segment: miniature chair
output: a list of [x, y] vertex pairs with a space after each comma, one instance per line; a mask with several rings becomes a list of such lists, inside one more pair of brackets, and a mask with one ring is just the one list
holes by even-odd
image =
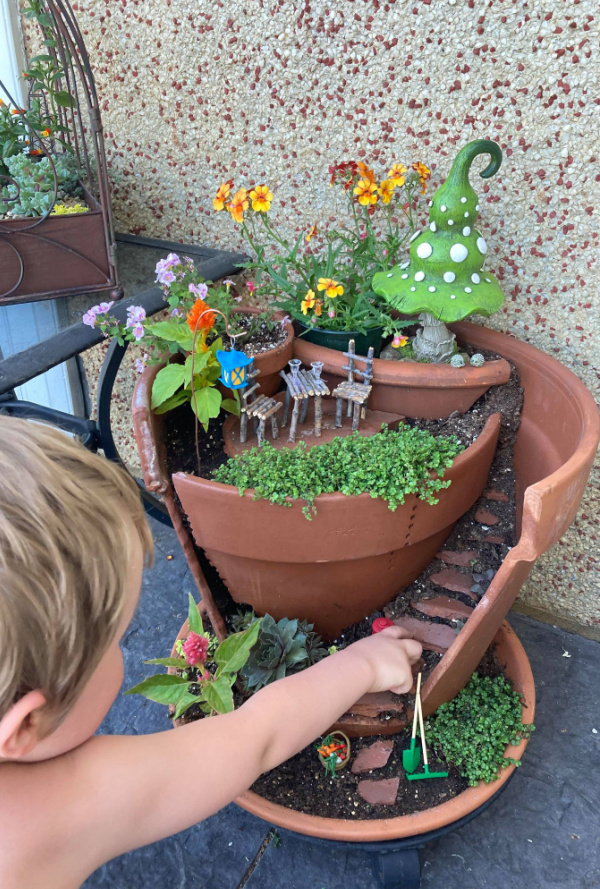
[[[242, 401], [240, 419], [240, 442], [245, 443], [247, 439], [247, 428], [248, 418], [253, 418], [258, 446], [262, 448], [265, 438], [265, 427], [267, 419], [271, 419], [272, 436], [274, 440], [278, 438], [279, 432], [276, 415], [283, 405], [270, 396], [258, 395], [252, 402], [248, 403], [249, 396], [253, 394], [259, 387], [259, 383], [255, 382], [242, 392]], [[250, 383], [260, 374], [260, 370], [256, 369], [247, 373], [246, 377]]]
[[314, 433], [316, 437], [320, 437], [322, 430], [322, 395], [330, 395], [330, 390], [320, 376], [323, 366], [323, 362], [311, 362], [312, 370], [301, 369], [301, 363], [299, 359], [291, 359], [289, 363], [291, 373], [287, 374], [283, 371], [279, 371], [286, 385], [285, 404], [282, 421], [283, 427], [287, 424], [290, 402], [293, 397], [294, 402], [288, 438], [289, 442], [295, 442], [298, 420], [303, 424], [306, 420], [310, 397], [315, 398], [315, 412]]
[[[366, 404], [372, 388], [370, 384], [373, 374], [373, 363], [374, 349], [370, 346], [366, 357], [355, 356], [355, 340], [349, 340], [348, 352], [342, 354], [348, 358], [348, 364], [342, 367], [348, 371], [348, 379], [339, 384], [334, 390], [332, 394], [336, 399], [336, 405], [335, 428], [342, 427], [342, 417], [343, 399], [348, 401], [347, 413], [348, 418], [352, 415], [352, 431], [359, 430], [360, 417], [364, 418], [366, 414]], [[365, 369], [361, 370], [356, 367], [356, 361], [365, 365]], [[355, 375], [362, 378], [362, 382], [355, 381]]]

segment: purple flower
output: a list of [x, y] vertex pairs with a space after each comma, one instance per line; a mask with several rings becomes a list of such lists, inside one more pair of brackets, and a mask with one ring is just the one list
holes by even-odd
[[[162, 273], [162, 277], [160, 279], [160, 283], [165, 284], [163, 285], [168, 285], [174, 282], [176, 279], [175, 275], [169, 268]], [[159, 280], [157, 277], [157, 281]]]
[[111, 308], [114, 304], [114, 300], [109, 302], [104, 302], [100, 304], [96, 307], [95, 306], [96, 314], [106, 314]]
[[130, 306], [127, 310], [127, 326], [132, 327], [136, 324], [141, 323], [146, 317], [146, 312], [144, 308], [140, 306]]
[[131, 330], [134, 338], [136, 342], [140, 340], [144, 335], [144, 328], [142, 324], [138, 322], [131, 326]]
[[233, 281], [229, 279], [225, 279], [223, 282], [223, 283], [229, 292], [229, 288], [235, 283]]
[[135, 360], [134, 365], [138, 373], [142, 373], [146, 366], [149, 356], [147, 353], [144, 353], [142, 357]]
[[287, 324], [291, 322], [291, 317], [287, 314], [281, 319], [280, 324], [282, 328], [285, 328]]
[[197, 285], [190, 283], [188, 288], [190, 293], [194, 294], [199, 298], [203, 300], [206, 298], [208, 291], [208, 286], [203, 283]]
[[175, 276], [172, 271], [172, 268], [180, 263], [180, 258], [174, 253], [170, 253], [166, 258], [158, 262], [155, 269], [156, 276], [156, 281], [162, 284], [170, 284], [175, 280]]
[[82, 322], [86, 325], [91, 327], [95, 327], [96, 323], [96, 311], [98, 307], [93, 307], [84, 314], [82, 318]]
[[178, 308], [174, 308], [171, 313], [171, 317], [176, 318], [183, 317], [184, 313]]

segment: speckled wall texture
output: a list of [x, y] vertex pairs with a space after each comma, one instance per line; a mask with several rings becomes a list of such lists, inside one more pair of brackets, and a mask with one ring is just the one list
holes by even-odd
[[[328, 206], [327, 165], [339, 159], [366, 159], [384, 173], [393, 162], [422, 160], [433, 169], [431, 191], [444, 179], [456, 150], [471, 138], [497, 139], [506, 158], [496, 178], [477, 187], [481, 198], [480, 227], [490, 246], [489, 268], [497, 274], [507, 296], [504, 309], [488, 323], [522, 337], [566, 364], [598, 395], [600, 316], [598, 222], [600, 211], [600, 17], [597, 0], [413, 0], [409, 2], [342, 0], [191, 2], [187, 0], [88, 0], [75, 5], [87, 42], [101, 95], [118, 229], [227, 247], [238, 246], [230, 218], [212, 213], [212, 196], [219, 182], [234, 176], [237, 185], [267, 181], [277, 197], [273, 206], [292, 226], [311, 223]], [[565, 538], [536, 567], [521, 597], [525, 603], [589, 627], [600, 629], [599, 518], [600, 477], [596, 470], [577, 520]]]

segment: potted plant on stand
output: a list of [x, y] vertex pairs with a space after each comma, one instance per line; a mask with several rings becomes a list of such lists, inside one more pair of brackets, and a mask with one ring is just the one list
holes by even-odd
[[266, 184], [233, 192], [233, 179], [221, 185], [213, 202], [216, 211], [227, 210], [239, 228], [254, 257], [243, 267], [254, 270], [257, 294], [267, 298], [293, 318], [303, 340], [344, 352], [353, 338], [358, 354], [366, 354], [371, 345], [379, 355], [383, 339], [395, 336], [399, 342], [403, 322], [391, 317], [387, 308], [372, 288], [373, 275], [378, 271], [386, 272], [392, 268], [414, 229], [414, 216], [431, 172], [419, 161], [410, 170], [401, 163], [394, 164], [386, 177], [377, 182], [374, 171], [364, 163], [351, 161], [332, 165], [330, 185], [341, 189], [346, 205], [340, 212], [342, 219], [335, 230], [316, 223], [293, 242], [283, 235], [271, 216], [272, 193]]

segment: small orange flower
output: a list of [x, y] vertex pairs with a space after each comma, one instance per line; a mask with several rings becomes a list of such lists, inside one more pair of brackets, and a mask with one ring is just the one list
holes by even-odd
[[318, 233], [316, 224], [314, 224], [306, 236], [306, 241], [309, 242], [313, 236], [317, 235]]
[[246, 190], [242, 188], [235, 193], [231, 202], [227, 207], [235, 221], [239, 223], [243, 223], [243, 214], [249, 208], [249, 203]]
[[319, 278], [317, 286], [318, 291], [325, 291], [325, 294], [328, 298], [333, 299], [339, 295], [341, 296], [344, 292], [343, 286], [333, 279], [329, 278]]
[[372, 183], [376, 182], [375, 181], [375, 176], [373, 170], [368, 167], [368, 165], [363, 162], [358, 162], [357, 166], [358, 172], [362, 178], [367, 180]]
[[51, 130], [47, 128], [42, 131], [41, 134], [43, 137], [47, 137], [50, 136], [51, 132]]
[[388, 177], [393, 181], [395, 186], [400, 187], [405, 184], [405, 173], [407, 172], [407, 168], [403, 164], [399, 163], [395, 163], [392, 167], [388, 173]]
[[394, 191], [395, 187], [395, 182], [391, 179], [386, 179], [381, 182], [381, 184], [378, 189], [378, 193], [381, 197], [383, 204], [390, 204]]
[[213, 206], [216, 211], [220, 211], [225, 209], [227, 200], [228, 200], [233, 183], [233, 179], [231, 179], [226, 182], [221, 184], [218, 189], [215, 197], [213, 200]]
[[306, 315], [310, 309], [311, 309], [315, 306], [316, 298], [314, 291], [310, 288], [301, 304], [301, 309], [303, 314]]
[[209, 307], [202, 299], [198, 298], [187, 315], [187, 323], [191, 331], [202, 330], [207, 332], [214, 326], [215, 320], [214, 314]]
[[365, 178], [361, 178], [352, 192], [357, 197], [358, 203], [365, 207], [376, 203], [378, 199], [376, 183]]
[[252, 202], [252, 209], [257, 212], [268, 212], [273, 199], [273, 195], [268, 186], [264, 185], [258, 185], [248, 194]]
[[421, 162], [417, 162], [412, 165], [413, 169], [416, 171], [420, 178], [422, 188], [421, 189], [421, 193], [425, 193], [426, 189], [426, 181], [430, 178], [431, 174], [430, 169], [426, 165]]
[[315, 303], [314, 308], [314, 312], [317, 317], [320, 317], [322, 314], [322, 301], [318, 299]]
[[40, 149], [33, 149], [28, 153], [33, 156], [37, 156], [42, 154], [42, 150]]

